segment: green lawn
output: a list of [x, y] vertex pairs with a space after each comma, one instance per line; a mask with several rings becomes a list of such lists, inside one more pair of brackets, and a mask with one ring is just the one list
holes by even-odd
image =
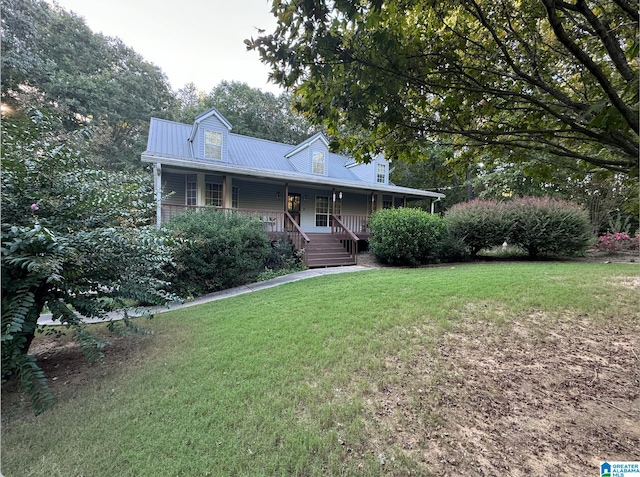
[[398, 456], [382, 465], [380, 454], [361, 452], [376, 429], [363, 412], [372, 390], [386, 387], [396, 379], [386, 363], [389, 355], [408, 362], [419, 352], [435, 348], [444, 333], [472, 320], [500, 327], [520, 317], [542, 312], [556, 319], [563, 314], [587, 316], [596, 326], [621, 317], [637, 321], [638, 290], [619, 283], [636, 277], [639, 269], [633, 265], [547, 262], [449, 266], [417, 269], [383, 269], [315, 278], [196, 307], [160, 314], [142, 326], [155, 330], [150, 344], [122, 366], [122, 371], [67, 392], [53, 409], [37, 417], [2, 418], [2, 472], [4, 476], [138, 476], [409, 475], [424, 474], [429, 470], [391, 445], [385, 454]]

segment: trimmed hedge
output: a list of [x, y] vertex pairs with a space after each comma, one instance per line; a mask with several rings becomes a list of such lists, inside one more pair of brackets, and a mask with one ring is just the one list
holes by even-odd
[[270, 241], [264, 232], [262, 223], [258, 219], [226, 211], [203, 210], [187, 212], [172, 218], [166, 225], [176, 239], [177, 243], [172, 270], [172, 290], [183, 297], [200, 295], [250, 282], [264, 267], [265, 262], [271, 253]]
[[475, 257], [480, 250], [493, 247], [501, 244], [507, 239], [510, 225], [510, 218], [507, 217], [505, 204], [492, 200], [475, 200], [470, 202], [456, 204], [449, 209], [446, 214], [447, 225], [451, 236], [463, 241], [467, 246], [472, 257]]
[[504, 202], [478, 200], [456, 205], [446, 213], [447, 223], [451, 236], [463, 240], [473, 257], [481, 250], [497, 246], [506, 241], [511, 245], [516, 245], [526, 250], [530, 258], [542, 256], [570, 256], [584, 252], [591, 241], [589, 216], [585, 210], [571, 202], [544, 197], [526, 197]]
[[371, 234], [369, 246], [371, 252], [380, 262], [396, 265], [417, 265], [439, 261], [442, 244], [447, 232], [444, 219], [437, 215], [433, 215], [418, 209], [401, 208], [382, 210], [374, 213], [369, 222]]
[[541, 256], [569, 256], [583, 253], [592, 241], [591, 228], [588, 212], [580, 207], [570, 202], [543, 197], [526, 197], [513, 200], [507, 203], [508, 209], [507, 216], [511, 224], [507, 241], [511, 244], [518, 245], [527, 251], [530, 258], [535, 258]]

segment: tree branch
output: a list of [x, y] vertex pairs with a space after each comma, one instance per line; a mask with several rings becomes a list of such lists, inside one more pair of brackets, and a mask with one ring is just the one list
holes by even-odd
[[588, 55], [573, 42], [564, 29], [561, 21], [557, 14], [556, 5], [556, 0], [541, 0], [545, 7], [550, 24], [555, 34], [558, 39], [576, 59], [582, 63], [596, 79], [613, 105], [619, 112], [627, 124], [638, 134], [640, 134], [640, 122], [637, 115], [622, 100], [617, 94], [604, 73]]
[[[600, 20], [587, 5], [585, 0], [576, 0], [576, 6], [579, 13], [583, 14], [602, 42], [615, 66], [626, 81], [630, 81], [636, 78], [636, 75], [628, 63], [625, 55], [621, 48], [617, 39], [612, 37], [609, 25], [603, 24]], [[558, 5], [567, 5], [563, 2], [559, 2]]]

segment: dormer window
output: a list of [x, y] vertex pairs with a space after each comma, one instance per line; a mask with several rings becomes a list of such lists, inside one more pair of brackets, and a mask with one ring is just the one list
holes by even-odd
[[205, 130], [204, 137], [205, 135], [205, 158], [210, 159], [222, 159], [222, 143], [223, 137], [221, 132]]
[[376, 171], [376, 182], [379, 183], [386, 183], [386, 165], [384, 164], [377, 164]]
[[316, 174], [325, 175], [325, 156], [324, 152], [315, 152], [312, 157], [312, 172]]

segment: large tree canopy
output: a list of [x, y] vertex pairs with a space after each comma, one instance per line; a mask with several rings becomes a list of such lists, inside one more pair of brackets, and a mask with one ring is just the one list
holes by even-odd
[[164, 73], [156, 66], [147, 62], [119, 39], [92, 32], [83, 19], [57, 6], [50, 6], [43, 0], [5, 0], [2, 6], [2, 101], [9, 106], [24, 110], [35, 106], [52, 108], [62, 104], [69, 113], [66, 119], [67, 130], [73, 130], [89, 121], [94, 134], [90, 153], [106, 167], [119, 168], [125, 165], [140, 165], [139, 154], [144, 150], [150, 115], [164, 116], [172, 103], [173, 97]]
[[279, 19], [275, 32], [246, 41], [272, 68], [271, 79], [293, 90], [299, 107], [312, 121], [325, 123], [331, 133], [360, 131], [340, 138], [339, 145], [364, 158], [383, 149], [390, 158], [414, 159], [427, 141], [454, 146], [459, 158], [477, 155], [477, 146], [503, 160], [532, 159], [559, 167], [587, 170], [607, 170], [627, 174], [638, 169], [638, 0], [540, 0], [526, 3], [518, 0], [458, 0], [446, 3], [427, 0], [308, 0], [274, 0], [272, 11]]

